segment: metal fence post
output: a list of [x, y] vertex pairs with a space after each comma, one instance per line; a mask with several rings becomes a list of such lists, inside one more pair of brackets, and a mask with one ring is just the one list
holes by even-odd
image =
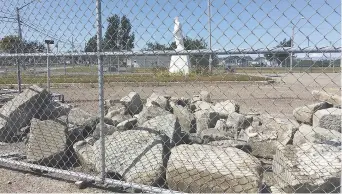
[[105, 135], [103, 130], [104, 126], [104, 97], [103, 76], [103, 68], [101, 52], [102, 50], [102, 31], [101, 10], [101, 0], [96, 0], [96, 7], [97, 19], [96, 17], [97, 25], [97, 49], [98, 69], [98, 74], [99, 94], [99, 102], [100, 122], [100, 140], [101, 144], [100, 148], [101, 152], [101, 179], [103, 183], [105, 180], [106, 175], [105, 170]]
[[[50, 74], [49, 59], [49, 55], [47, 55], [47, 87], [49, 93], [50, 91]], [[49, 54], [49, 45], [47, 42], [47, 54]]]

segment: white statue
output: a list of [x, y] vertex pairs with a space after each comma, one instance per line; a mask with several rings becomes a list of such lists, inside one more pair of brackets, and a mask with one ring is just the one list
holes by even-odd
[[[190, 60], [188, 55], [172, 55], [171, 58], [169, 72], [172, 73], [181, 73], [185, 75], [189, 74]], [[174, 29], [173, 33], [175, 40], [177, 48], [174, 50], [178, 51], [181, 51], [185, 49], [184, 46], [182, 30], [182, 27], [177, 16], [174, 19]]]
[[175, 49], [178, 50], [184, 50], [184, 46], [182, 30], [182, 26], [179, 21], [178, 17], [175, 17], [174, 20], [175, 25], [174, 26], [174, 30], [173, 32], [177, 48]]

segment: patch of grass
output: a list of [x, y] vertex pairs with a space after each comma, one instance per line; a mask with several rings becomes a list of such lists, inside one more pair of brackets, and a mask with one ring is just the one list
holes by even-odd
[[[270, 80], [270, 78], [237, 74], [207, 75], [200, 75], [192, 73], [187, 76], [176, 74], [162, 73], [158, 73], [154, 75], [125, 74], [113, 75], [104, 75], [104, 82], [108, 83], [111, 82], [130, 82], [134, 83], [149, 82], [184, 82], [207, 81], [263, 81]], [[51, 76], [50, 79], [51, 83], [98, 83], [98, 75], [61, 75], [59, 76]], [[46, 76], [38, 76], [22, 75], [22, 84], [33, 84], [46, 83]], [[13, 84], [17, 82], [16, 76], [2, 76], [0, 82], [0, 84]]]

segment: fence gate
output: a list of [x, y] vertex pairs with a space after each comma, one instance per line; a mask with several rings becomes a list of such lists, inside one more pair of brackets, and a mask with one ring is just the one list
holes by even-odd
[[[0, 186], [8, 192], [30, 192], [20, 181], [30, 181], [30, 173], [25, 179], [20, 175], [8, 177], [16, 169], [43, 174], [49, 177], [95, 184], [115, 188], [115, 192], [192, 193], [328, 193], [341, 192], [341, 1], [328, 0], [287, 0], [275, 1], [201, 0], [159, 1], [155, 0], [135, 1], [104, 0], [88, 1], [48, 0], [44, 1], [32, 0], [18, 1], [10, 0], [0, 2], [0, 170], [3, 180], [11, 182], [16, 189], [7, 185]], [[35, 182], [29, 185], [38, 192], [75, 192], [69, 188], [49, 188], [42, 186], [46, 180]]]

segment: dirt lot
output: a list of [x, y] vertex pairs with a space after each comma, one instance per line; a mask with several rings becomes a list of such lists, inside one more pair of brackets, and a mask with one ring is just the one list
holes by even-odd
[[[341, 75], [337, 73], [330, 73], [324, 74], [314, 73], [310, 74], [302, 73], [295, 73], [293, 74], [281, 74], [280, 77], [273, 77], [277, 82], [273, 84], [241, 83], [183, 83], [163, 84], [156, 85], [151, 84], [142, 86], [122, 83], [118, 84], [117, 83], [105, 84], [105, 99], [119, 99], [131, 91], [138, 92], [144, 100], [153, 92], [175, 96], [191, 97], [192, 95], [197, 94], [202, 90], [206, 90], [212, 92], [212, 98], [216, 101], [228, 99], [232, 99], [240, 102], [241, 112], [245, 113], [253, 111], [254, 112], [267, 113], [281, 117], [291, 117], [293, 108], [314, 102], [311, 93], [312, 90], [322, 90], [337, 94], [341, 94]], [[2, 177], [0, 184], [0, 191], [5, 192], [106, 192], [105, 190], [90, 188], [84, 190], [80, 190], [71, 183], [66, 182], [20, 172], [0, 168], [0, 173]], [[57, 88], [53, 88], [52, 91], [64, 94], [66, 102], [78, 105], [85, 110], [96, 113], [98, 110], [98, 84], [68, 84]], [[273, 75], [263, 75], [267, 77]]]
[[[279, 77], [272, 77], [276, 80], [276, 84], [252, 83], [233, 82], [225, 83], [190, 83], [154, 84], [135, 85], [128, 83], [115, 83], [105, 84], [105, 99], [114, 99], [118, 100], [127, 94], [132, 91], [138, 92], [144, 100], [153, 92], [175, 96], [191, 97], [193, 95], [197, 94], [202, 90], [206, 90], [212, 92], [212, 99], [215, 101], [230, 99], [236, 100], [240, 103], [241, 111], [245, 113], [250, 111], [264, 113], [265, 112], [276, 115], [290, 117], [292, 114], [292, 110], [296, 107], [314, 102], [310, 91], [315, 90], [322, 90], [337, 94], [341, 94], [341, 75], [336, 73], [321, 74], [317, 73], [310, 74], [304, 73], [295, 73], [293, 74], [280, 74]], [[76, 104], [88, 111], [94, 112], [98, 111], [98, 84], [77, 84], [71, 85], [69, 84], [52, 90], [65, 95], [65, 100], [71, 103]], [[266, 74], [263, 76], [272, 76]]]

